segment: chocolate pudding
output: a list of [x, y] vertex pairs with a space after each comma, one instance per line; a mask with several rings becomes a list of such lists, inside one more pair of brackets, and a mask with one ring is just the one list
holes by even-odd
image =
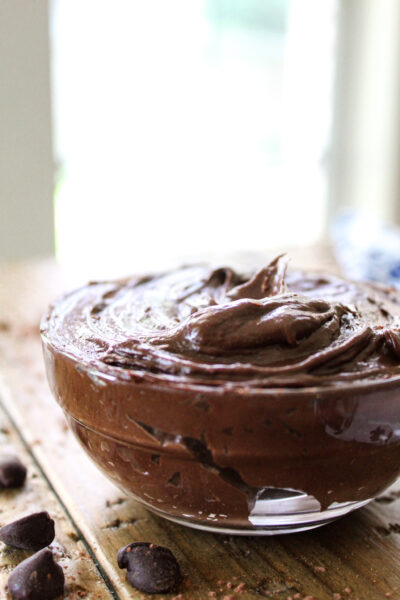
[[171, 272], [121, 281], [91, 283], [57, 301], [42, 321], [45, 360], [51, 388], [85, 450], [112, 480], [160, 515], [201, 528], [248, 533], [291, 530], [317, 526], [368, 502], [394, 481], [400, 472], [400, 294], [392, 288], [354, 281], [323, 273], [287, 269], [286, 258], [281, 256], [256, 273], [240, 273], [228, 267], [211, 270], [207, 265], [191, 265]]

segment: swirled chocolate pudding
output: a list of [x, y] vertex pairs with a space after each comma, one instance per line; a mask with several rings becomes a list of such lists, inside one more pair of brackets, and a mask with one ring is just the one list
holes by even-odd
[[372, 499], [398, 476], [400, 469], [400, 293], [391, 288], [352, 281], [324, 273], [289, 270], [282, 255], [254, 273], [240, 273], [229, 267], [211, 269], [205, 265], [189, 266], [163, 274], [119, 281], [92, 283], [60, 299], [41, 322], [49, 382], [82, 445], [111, 479], [162, 515], [199, 526], [244, 531], [273, 524], [275, 515], [289, 515], [285, 524], [290, 528], [306, 521], [291, 519], [290, 515], [312, 513], [308, 522], [332, 518]]

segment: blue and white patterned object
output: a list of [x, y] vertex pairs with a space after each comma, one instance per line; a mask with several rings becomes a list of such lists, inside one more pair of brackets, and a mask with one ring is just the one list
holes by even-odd
[[335, 254], [344, 274], [349, 278], [369, 280], [393, 285], [400, 288], [400, 229], [394, 226], [386, 225], [373, 216], [354, 212], [346, 212], [337, 218], [332, 229], [333, 247]]

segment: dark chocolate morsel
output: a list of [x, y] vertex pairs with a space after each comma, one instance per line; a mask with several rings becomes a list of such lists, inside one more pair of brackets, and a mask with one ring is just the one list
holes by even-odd
[[51, 600], [63, 594], [64, 586], [64, 574], [62, 568], [54, 560], [52, 552], [48, 549], [43, 549], [19, 564], [11, 574], [8, 580], [8, 587], [12, 600]]
[[17, 548], [37, 551], [49, 545], [54, 540], [55, 534], [54, 521], [47, 512], [38, 512], [19, 519], [0, 528], [0, 540], [10, 546]]
[[119, 567], [127, 569], [127, 579], [134, 587], [143, 592], [152, 594], [168, 592], [175, 589], [181, 578], [181, 574], [178, 562], [172, 552], [167, 548], [149, 543], [141, 542], [134, 542], [119, 550], [117, 559]]
[[22, 486], [25, 481], [27, 472], [26, 468], [16, 456], [7, 454], [0, 456], [0, 488], [17, 488]]

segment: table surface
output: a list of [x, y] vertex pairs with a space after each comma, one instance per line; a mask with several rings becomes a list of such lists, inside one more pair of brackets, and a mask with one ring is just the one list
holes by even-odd
[[[122, 493], [97, 470], [80, 448], [67, 428], [61, 411], [51, 396], [45, 377], [38, 331], [39, 320], [49, 302], [67, 287], [62, 273], [52, 260], [0, 266], [0, 452], [13, 449], [28, 466], [28, 478], [23, 490], [0, 491], [0, 526], [30, 511], [47, 509], [56, 520], [56, 539], [52, 546], [57, 558], [66, 570], [66, 598], [95, 600], [152, 598], [138, 592], [127, 583], [124, 572], [117, 569], [116, 556], [119, 548], [133, 541], [148, 541], [169, 547], [179, 559], [185, 578], [178, 593], [153, 597], [166, 599], [191, 600], [214, 598], [221, 600], [255, 600], [259, 598], [317, 600], [375, 600], [381, 598], [400, 599], [400, 485], [396, 484], [368, 506], [327, 526], [310, 532], [271, 537], [236, 537], [200, 532], [171, 523], [156, 516]], [[0, 599], [8, 598], [5, 587], [10, 572], [28, 553], [8, 548], [0, 543]], [[297, 259], [303, 264], [331, 262], [329, 255], [310, 251]]]

